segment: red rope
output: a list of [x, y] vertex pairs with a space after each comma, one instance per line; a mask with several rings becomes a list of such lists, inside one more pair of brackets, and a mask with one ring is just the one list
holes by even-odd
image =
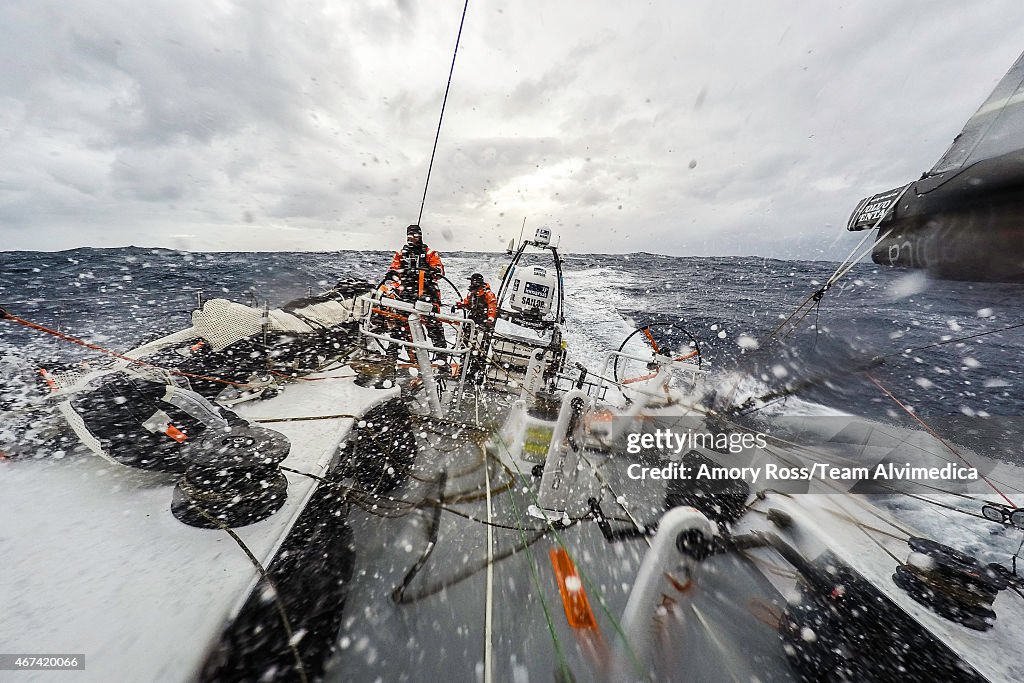
[[214, 377], [168, 369], [137, 359], [126, 356], [97, 345], [15, 316], [0, 307], [0, 319], [5, 319], [28, 328], [36, 330], [101, 353], [138, 365], [165, 371], [173, 375], [216, 382], [241, 388], [257, 388], [257, 385], [229, 381]]
[[291, 380], [298, 381], [318, 381], [327, 380], [350, 379], [354, 376], [352, 375], [345, 375], [322, 377], [301, 377], [274, 370], [269, 370], [270, 374]]
[[[912, 417], [927, 431], [944, 445], [964, 463], [970, 467], [973, 467], [956, 449], [939, 435], [926, 423], [907, 406], [898, 399], [877, 380], [870, 373], [865, 373], [865, 376], [908, 414]], [[980, 477], [1013, 508], [1017, 507], [1010, 498], [997, 487], [987, 478], [983, 474], [979, 473]]]

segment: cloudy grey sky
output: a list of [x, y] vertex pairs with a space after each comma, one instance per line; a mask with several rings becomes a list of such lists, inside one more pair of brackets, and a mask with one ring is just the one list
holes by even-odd
[[[861, 237], [843, 229], [856, 200], [915, 178], [933, 163], [1024, 48], [1024, 4], [1018, 0], [970, 2], [718, 0], [714, 2], [558, 0], [471, 0], [423, 219], [427, 242], [442, 250], [499, 250], [522, 227], [551, 226], [569, 251], [689, 254], [759, 254], [784, 258], [842, 257]], [[392, 247], [404, 241], [404, 226], [416, 218], [463, 1], [459, 0], [346, 2], [341, 0], [3, 0], [0, 11], [0, 250], [136, 245], [201, 250], [321, 250]]]

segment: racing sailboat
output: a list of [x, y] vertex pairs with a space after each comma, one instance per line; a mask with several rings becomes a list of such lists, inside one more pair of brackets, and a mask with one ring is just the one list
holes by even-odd
[[[88, 368], [47, 369], [48, 403], [91, 457], [12, 457], [0, 482], [7, 520], [18, 533], [3, 543], [8, 568], [0, 637], [11, 649], [79, 652], [93, 680], [551, 680], [1020, 680], [1024, 670], [1014, 657], [1024, 605], [1015, 571], [988, 565], [913, 530], [859, 492], [866, 476], [802, 477], [800, 469], [945, 464], [953, 456], [938, 436], [850, 418], [837, 426], [803, 425], [801, 434], [744, 426], [716, 407], [697, 341], [674, 348], [645, 327], [600, 359], [574, 363], [565, 339], [560, 254], [544, 230], [515, 249], [499, 289], [499, 319], [492, 330], [428, 302], [390, 297], [368, 282], [345, 281], [325, 292], [270, 311], [214, 298], [192, 313], [192, 326]], [[1024, 528], [1024, 511], [992, 496], [971, 495], [987, 520]], [[1005, 465], [985, 470], [1002, 491], [1019, 491], [1019, 472]], [[435, 345], [427, 332], [430, 324], [443, 324], [448, 344]], [[767, 480], [768, 470], [797, 473]], [[5, 311], [8, 323], [31, 324]]]
[[[1024, 605], [1017, 569], [987, 564], [914, 531], [858, 491], [868, 476], [805, 477], [820, 465], [851, 472], [912, 462], [924, 470], [946, 464], [952, 451], [936, 436], [853, 419], [815, 436], [760, 432], [718, 407], [697, 341], [675, 349], [644, 326], [603, 357], [571, 360], [564, 327], [562, 262], [547, 230], [515, 248], [499, 289], [499, 317], [493, 330], [433, 302], [389, 296], [373, 283], [349, 280], [275, 310], [214, 298], [193, 311], [189, 327], [120, 354], [0, 310], [0, 318], [105, 354], [108, 362], [39, 370], [48, 392], [35, 421], [53, 432], [49, 449], [17, 449], [0, 459], [4, 519], [0, 638], [7, 651], [33, 653], [49, 668], [79, 668], [88, 680], [466, 680], [481, 681], [1022, 680], [1024, 668], [1016, 658]], [[928, 238], [935, 215], [962, 216], [938, 199], [989, 191], [1010, 207], [1018, 158], [989, 150], [1015, 116], [1019, 85], [1010, 77], [982, 111], [930, 178], [859, 208], [851, 228], [891, 221], [905, 241]], [[1024, 511], [998, 491], [1021, 491], [1018, 473], [1008, 466], [986, 471], [997, 495], [964, 494], [986, 520], [1012, 530], [1024, 526]], [[49, 680], [31, 655], [20, 679]], [[969, 263], [968, 250], [958, 250], [950, 264]], [[902, 245], [889, 260], [904, 263]], [[429, 332], [445, 330], [443, 346]], [[768, 480], [768, 470], [792, 474]]]

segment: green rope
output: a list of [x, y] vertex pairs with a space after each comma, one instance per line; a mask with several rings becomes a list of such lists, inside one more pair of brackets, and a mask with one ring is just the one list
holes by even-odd
[[[617, 617], [611, 610], [604, 598], [600, 589], [590, 578], [581, 566], [576, 565], [580, 577], [584, 584], [587, 591], [594, 595], [603, 612], [612, 624], [613, 628], [621, 639], [624, 645], [636, 672], [640, 675], [644, 675], [644, 669], [637, 656]], [[545, 521], [553, 534], [558, 544], [572, 559], [572, 555], [569, 551], [557, 528], [545, 517]], [[495, 437], [498, 443], [509, 457], [520, 477], [525, 477], [500, 435], [496, 433]], [[535, 504], [539, 508], [539, 501], [533, 489], [528, 489]]]
[[[525, 549], [531, 569], [531, 573], [544, 614], [548, 630], [551, 636], [559, 663], [560, 670], [566, 680], [574, 680], [565, 656], [562, 645], [555, 628], [550, 608], [544, 594], [536, 558], [531, 547], [526, 544]], [[523, 517], [516, 502], [516, 495], [509, 496], [513, 509], [520, 526], [524, 523]], [[526, 543], [525, 531], [520, 527], [521, 542]], [[498, 440], [502, 442], [499, 435]]]

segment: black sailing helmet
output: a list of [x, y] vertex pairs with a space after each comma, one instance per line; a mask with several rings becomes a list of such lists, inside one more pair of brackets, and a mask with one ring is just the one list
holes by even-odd
[[422, 231], [421, 227], [417, 224], [410, 224], [407, 228], [407, 237], [417, 236], [422, 239]]
[[483, 275], [479, 273], [473, 273], [469, 279], [471, 289], [472, 288], [476, 288], [484, 286], [485, 283]]

